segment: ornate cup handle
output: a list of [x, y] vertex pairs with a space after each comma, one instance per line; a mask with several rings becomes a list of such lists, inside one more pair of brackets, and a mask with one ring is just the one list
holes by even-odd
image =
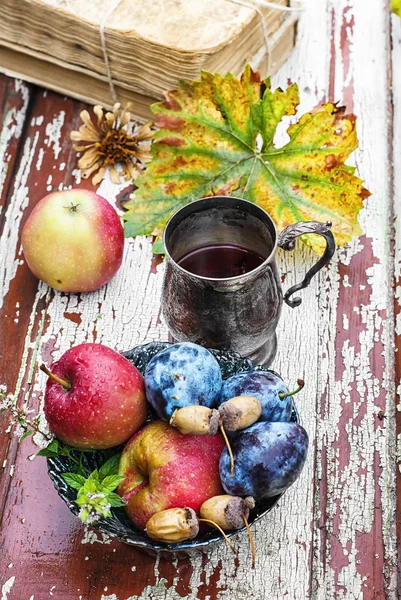
[[289, 226], [283, 230], [278, 239], [278, 246], [286, 250], [293, 250], [295, 246], [295, 239], [301, 235], [310, 234], [318, 234], [325, 238], [326, 242], [326, 246], [324, 254], [318, 261], [307, 273], [303, 281], [293, 286], [285, 293], [284, 298], [285, 302], [292, 308], [300, 305], [302, 301], [300, 297], [295, 297], [292, 301], [290, 298], [294, 293], [307, 287], [310, 283], [313, 277], [332, 257], [336, 249], [334, 237], [330, 229], [333, 224], [329, 221], [325, 223], [311, 221], [309, 222], [302, 222]]

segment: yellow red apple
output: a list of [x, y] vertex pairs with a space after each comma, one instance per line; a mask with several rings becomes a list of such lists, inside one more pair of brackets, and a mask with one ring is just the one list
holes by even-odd
[[115, 209], [102, 197], [91, 191], [80, 189], [74, 189], [49, 194], [36, 205], [24, 226], [22, 233], [22, 246], [25, 258], [30, 269], [37, 277], [55, 289], [66, 292], [88, 292], [96, 290], [108, 282], [117, 272], [122, 262], [124, 242], [123, 228]]
[[221, 435], [207, 436], [184, 435], [164, 421], [154, 421], [144, 427], [133, 436], [124, 449], [120, 461], [119, 474], [125, 478], [118, 488], [118, 492], [127, 503], [125, 510], [128, 516], [138, 528], [145, 529], [146, 524], [152, 515], [162, 510], [187, 507], [198, 511], [205, 500], [223, 493], [219, 473], [219, 459], [225, 444]]
[[143, 378], [137, 369], [124, 357], [110, 348], [100, 344], [87, 343], [76, 346], [66, 351], [58, 361], [51, 365], [50, 370], [42, 368], [50, 374], [46, 387], [44, 411], [51, 432], [59, 439], [71, 446], [86, 449], [103, 449], [120, 445], [129, 439], [144, 423], [148, 414], [148, 404], [146, 400]]

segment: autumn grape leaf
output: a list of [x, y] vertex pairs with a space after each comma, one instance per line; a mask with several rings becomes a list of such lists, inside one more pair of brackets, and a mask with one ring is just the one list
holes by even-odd
[[[247, 65], [240, 81], [230, 73], [224, 76], [202, 72], [200, 81], [180, 82], [178, 89], [167, 93], [165, 101], [151, 106], [159, 127], [152, 148], [153, 159], [146, 171], [135, 183], [138, 188], [133, 197], [126, 205], [125, 224], [125, 236], [148, 235], [159, 235], [171, 214], [192, 200], [211, 195], [232, 195], [250, 200], [265, 209], [275, 221], [280, 231], [290, 224], [303, 220], [332, 221], [337, 244], [343, 244], [362, 232], [356, 218], [368, 193], [352, 166], [343, 164], [358, 145], [354, 115], [345, 115], [345, 109], [332, 103], [319, 106], [288, 127], [289, 141], [282, 147], [275, 147], [274, 138], [277, 127], [284, 117], [295, 115], [299, 101], [298, 86], [292, 83], [286, 90], [271, 90], [269, 80], [262, 81]], [[312, 244], [317, 251], [321, 250], [321, 241], [314, 238]]]
[[391, 9], [394, 13], [400, 17], [401, 17], [401, 0], [392, 0], [391, 5]]

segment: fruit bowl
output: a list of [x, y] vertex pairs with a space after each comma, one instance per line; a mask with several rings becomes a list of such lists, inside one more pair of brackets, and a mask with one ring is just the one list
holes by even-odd
[[[112, 517], [100, 519], [97, 523], [91, 526], [96, 529], [118, 539], [118, 540], [151, 554], [180, 555], [209, 550], [212, 544], [224, 539], [218, 531], [213, 529], [199, 534], [195, 539], [173, 544], [158, 543], [148, 537], [131, 522], [121, 508], [112, 508]], [[64, 481], [62, 474], [73, 470], [73, 462], [63, 455], [47, 459], [48, 473], [59, 495], [76, 516], [79, 512], [79, 508], [75, 503], [76, 491]], [[211, 350], [219, 363], [224, 380], [241, 371], [260, 370], [267, 370], [260, 366], [255, 366], [250, 359], [245, 359], [238, 354], [230, 351]], [[156, 354], [169, 346], [170, 342], [155, 342], [136, 347], [131, 350], [122, 353], [143, 375], [148, 363]], [[98, 468], [113, 454], [119, 452], [122, 448], [116, 448], [111, 450], [86, 452], [84, 456], [84, 465], [91, 470]], [[250, 524], [260, 519], [276, 505], [281, 495], [257, 502], [249, 517]], [[299, 422], [299, 417], [294, 402], [291, 421]], [[245, 528], [227, 533], [228, 537], [234, 536]]]

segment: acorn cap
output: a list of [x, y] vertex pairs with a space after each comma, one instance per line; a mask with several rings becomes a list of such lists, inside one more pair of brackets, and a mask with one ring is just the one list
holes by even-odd
[[227, 431], [237, 431], [238, 427], [240, 421], [241, 411], [230, 402], [223, 402], [218, 409], [220, 418], [224, 427]]
[[252, 497], [243, 498], [226, 494], [212, 497], [203, 503], [200, 509], [200, 514], [202, 518], [215, 522], [224, 530], [228, 530], [239, 529], [244, 526], [244, 514], [248, 519], [250, 509], [254, 507], [255, 503]]
[[182, 434], [205, 435], [215, 435], [217, 432], [219, 427], [220, 417], [219, 413], [216, 409], [212, 409], [205, 406], [197, 405], [191, 405], [175, 410], [170, 420], [170, 425], [175, 426]]
[[224, 427], [228, 431], [235, 431], [244, 429], [255, 423], [260, 417], [262, 413], [262, 407], [260, 402], [256, 397], [252, 396], [243, 395], [234, 397], [221, 404], [219, 410], [221, 421]]
[[249, 497], [245, 499], [236, 496], [231, 498], [226, 507], [225, 512], [226, 519], [227, 523], [231, 529], [239, 529], [244, 526], [244, 520], [243, 515], [245, 515], [247, 519], [249, 515], [250, 509], [254, 507], [255, 503], [252, 497]]

